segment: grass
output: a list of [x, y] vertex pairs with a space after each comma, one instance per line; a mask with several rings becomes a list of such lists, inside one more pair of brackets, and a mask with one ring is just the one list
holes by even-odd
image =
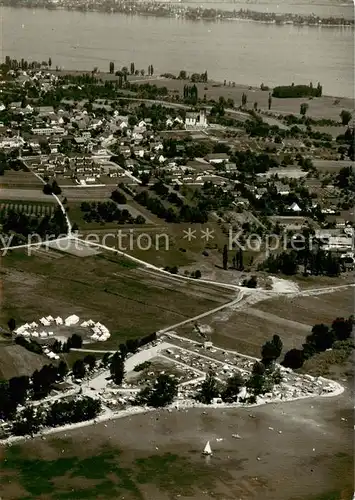
[[335, 343], [332, 350], [318, 353], [306, 361], [300, 371], [301, 372], [310, 374], [314, 376], [324, 376], [331, 375], [335, 364], [340, 367], [346, 364], [352, 353], [354, 348], [354, 344], [352, 340], [340, 342]]
[[[14, 446], [6, 451], [2, 471], [1, 484], [4, 491], [8, 485], [14, 482], [14, 470], [16, 480], [24, 490], [22, 500], [45, 497], [51, 500], [72, 500], [75, 487], [75, 499], [89, 500], [94, 499], [128, 498], [136, 500], [144, 500], [145, 496], [143, 492], [146, 485], [153, 485], [161, 491], [183, 495], [192, 494], [198, 487], [206, 489], [213, 486], [213, 480], [208, 467], [192, 467], [187, 458], [170, 453], [149, 456], [135, 459], [126, 465], [127, 460], [121, 459], [121, 454], [119, 450], [105, 446], [98, 455], [82, 458], [75, 456], [65, 456], [52, 460], [46, 460], [42, 458], [34, 458], [24, 455], [20, 446]], [[62, 440], [55, 445], [58, 450], [67, 443]]]
[[141, 337], [164, 327], [194, 316], [230, 300], [230, 291], [198, 282], [190, 283], [168, 276], [139, 269], [135, 263], [110, 253], [83, 258], [66, 255], [59, 259], [47, 260], [36, 254], [28, 257], [25, 252], [13, 250], [1, 259], [0, 274], [3, 282], [2, 305], [0, 312], [0, 324], [5, 325], [11, 316], [15, 318], [18, 325], [36, 320], [47, 315], [66, 317], [70, 314], [76, 314], [83, 319], [91, 319], [104, 323], [111, 331], [111, 338], [104, 344], [98, 343], [99, 348], [111, 348], [128, 338]]

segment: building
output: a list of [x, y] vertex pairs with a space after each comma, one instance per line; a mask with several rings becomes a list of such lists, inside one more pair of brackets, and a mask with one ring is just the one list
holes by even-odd
[[224, 162], [228, 162], [229, 160], [229, 156], [225, 153], [212, 153], [214, 154], [210, 154], [206, 155], [205, 160], [214, 165], [223, 163]]
[[203, 109], [197, 112], [187, 112], [186, 114], [185, 123], [185, 127], [186, 129], [191, 128], [206, 128], [208, 125], [205, 109], [204, 111]]

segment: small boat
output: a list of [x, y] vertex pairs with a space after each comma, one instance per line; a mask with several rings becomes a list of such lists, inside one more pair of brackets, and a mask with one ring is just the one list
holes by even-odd
[[210, 447], [210, 443], [208, 440], [203, 451], [203, 455], [211, 456], [212, 454], [211, 445]]

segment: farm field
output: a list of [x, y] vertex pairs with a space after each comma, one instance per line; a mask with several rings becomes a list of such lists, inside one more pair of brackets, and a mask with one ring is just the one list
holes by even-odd
[[38, 189], [28, 188], [24, 189], [16, 188], [0, 188], [0, 199], [6, 200], [21, 201], [36, 201], [41, 202], [56, 203], [56, 200], [51, 196], [43, 193], [42, 188], [38, 187]]
[[[230, 410], [210, 409], [205, 413], [199, 408], [169, 412], [160, 411], [123, 418], [46, 437], [46, 440], [36, 439], [6, 448], [0, 448], [0, 457], [3, 465], [0, 474], [3, 500], [43, 498], [50, 500], [80, 499], [170, 500], [180, 498], [192, 500], [206, 499], [247, 500], [350, 500], [353, 489], [353, 451], [352, 447], [353, 421], [351, 401], [343, 394], [338, 398], [336, 407], [331, 399], [319, 398], [313, 401], [302, 400], [289, 403], [264, 405], [260, 407]], [[207, 440], [211, 442], [213, 456], [207, 459], [200, 454]], [[239, 433], [241, 440], [232, 438], [232, 433]]]
[[43, 185], [39, 179], [32, 173], [28, 171], [21, 171], [5, 170], [4, 175], [0, 177], [0, 189], [7, 188], [30, 189], [36, 188], [41, 189]]
[[11, 210], [17, 213], [23, 213], [27, 215], [35, 215], [39, 216], [52, 215], [55, 209], [56, 205], [52, 202], [45, 202], [37, 201], [39, 202], [27, 201], [20, 201], [8, 200], [0, 199], [0, 216]]
[[2, 282], [2, 305], [0, 313], [1, 324], [5, 326], [10, 316], [14, 317], [19, 325], [29, 321], [37, 320], [44, 315], [61, 316], [66, 317], [73, 313], [84, 319], [91, 319], [104, 323], [111, 331], [111, 338], [104, 344], [99, 342], [99, 348], [111, 348], [127, 338], [141, 337], [162, 328], [197, 315], [231, 300], [231, 292], [220, 287], [207, 285], [200, 282], [188, 282], [158, 274], [147, 273], [131, 262], [111, 254], [104, 254], [83, 258], [68, 256], [46, 260], [39, 254], [29, 256], [21, 251], [12, 251], [1, 259], [0, 273]]

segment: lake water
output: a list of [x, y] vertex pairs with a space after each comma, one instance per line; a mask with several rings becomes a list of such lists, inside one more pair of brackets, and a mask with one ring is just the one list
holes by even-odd
[[[210, 78], [221, 80], [227, 79], [243, 84], [258, 85], [262, 82], [271, 86], [280, 84], [322, 82], [324, 93], [329, 95], [353, 97], [354, 91], [353, 67], [354, 63], [353, 30], [349, 28], [276, 26], [244, 21], [210, 22], [196, 22], [177, 19], [130, 16], [92, 12], [86, 13], [63, 11], [48, 11], [40, 9], [1, 8], [1, 59], [8, 55], [13, 58], [43, 61], [51, 57], [54, 65], [70, 69], [83, 69], [90, 70], [97, 66], [102, 70], [108, 70], [109, 61], [114, 61], [117, 69], [134, 61], [136, 68], [146, 68], [153, 63], [156, 75], [166, 71], [176, 73], [181, 69], [191, 72], [202, 72], [207, 69]], [[248, 4], [250, 9], [256, 10], [254, 4]], [[294, 11], [288, 4], [286, 11]], [[312, 4], [314, 13], [320, 14]], [[270, 10], [270, 2], [264, 6]]]

